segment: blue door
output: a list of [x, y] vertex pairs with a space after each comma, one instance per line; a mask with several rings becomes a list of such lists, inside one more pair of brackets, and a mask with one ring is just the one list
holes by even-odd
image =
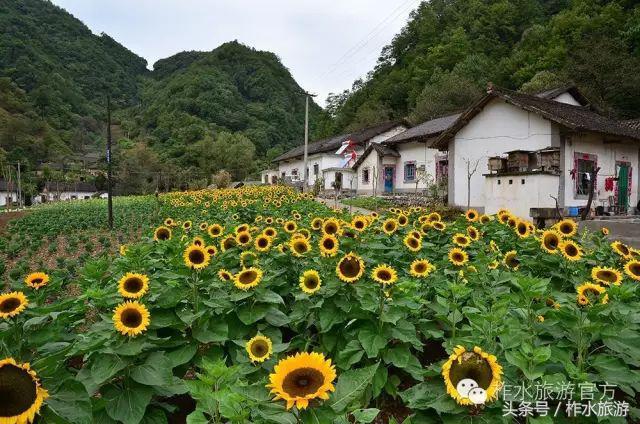
[[394, 168], [392, 167], [385, 167], [384, 176], [384, 190], [389, 193], [393, 191], [393, 184]]

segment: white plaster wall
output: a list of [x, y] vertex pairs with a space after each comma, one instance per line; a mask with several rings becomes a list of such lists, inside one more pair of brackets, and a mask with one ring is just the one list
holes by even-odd
[[342, 172], [342, 188], [346, 190], [352, 189], [355, 190], [357, 189], [357, 180], [356, 173], [349, 168], [345, 168], [340, 171], [330, 170], [326, 170], [323, 172], [324, 178], [324, 190], [334, 190], [333, 184], [335, 180], [335, 176], [336, 172]]
[[378, 135], [372, 138], [367, 142], [367, 146], [371, 143], [380, 143], [401, 133], [402, 133], [407, 130], [407, 127], [403, 126], [397, 126], [388, 131]]
[[[307, 182], [308, 186], [313, 186], [316, 178], [322, 178], [323, 172], [326, 169], [341, 166], [344, 157], [331, 152], [332, 153], [326, 153], [310, 155], [308, 157], [309, 179]], [[303, 159], [294, 159], [296, 160], [284, 161], [279, 162], [278, 167], [278, 177], [281, 178], [283, 172], [285, 172], [287, 177], [292, 176], [292, 170], [298, 168], [298, 180], [302, 180], [303, 174], [303, 167], [304, 163]], [[320, 167], [317, 175], [314, 174], [314, 165], [316, 164]], [[364, 151], [361, 147], [355, 151], [359, 156]]]
[[436, 155], [440, 152], [436, 149], [431, 149], [426, 146], [426, 143], [407, 143], [397, 145], [396, 148], [401, 155], [397, 162], [396, 177], [396, 182], [395, 189], [402, 191], [408, 191], [415, 190], [416, 186], [415, 182], [406, 182], [404, 179], [404, 170], [405, 162], [415, 161], [418, 170], [424, 164], [425, 170], [429, 177], [424, 181], [419, 182], [418, 187], [419, 190], [427, 187], [427, 185], [435, 181], [436, 167]]
[[[46, 194], [42, 193], [32, 198], [33, 203], [41, 203], [41, 196], [45, 194], [47, 201], [51, 202], [61, 200], [59, 201], [78, 200], [85, 200], [86, 195], [91, 199], [95, 192], [59, 192], [59, 198], [56, 197], [58, 193], [56, 192], [50, 192]], [[75, 195], [76, 199], [72, 199]]]
[[[374, 181], [377, 176], [377, 181], [376, 192], [379, 193], [382, 185], [382, 180], [380, 176], [382, 175], [381, 166], [381, 161], [377, 152], [374, 150], [368, 155], [356, 170], [357, 178], [357, 189], [359, 194], [366, 194], [373, 195]], [[369, 169], [369, 182], [364, 184], [362, 175], [364, 169]]]
[[559, 176], [543, 174], [535, 174], [531, 175], [521, 175], [484, 177], [484, 191], [486, 198], [485, 213], [492, 214], [496, 213], [501, 208], [506, 208], [520, 218], [530, 219], [530, 208], [536, 208], [540, 207], [555, 208], [555, 202], [549, 195], [556, 197], [558, 192]]
[[570, 104], [578, 106], [580, 106], [580, 103], [569, 93], [563, 93], [558, 96], [556, 96], [553, 100], [558, 102]]
[[502, 154], [506, 152], [519, 149], [530, 150], [536, 150], [553, 145], [558, 141], [553, 137], [551, 122], [544, 119], [537, 115], [508, 104], [500, 99], [494, 99], [464, 127], [456, 135], [449, 149], [449, 203], [461, 207], [467, 207], [467, 170], [466, 159], [471, 160], [471, 169], [478, 160], [477, 170], [471, 179], [471, 196], [470, 203], [471, 207], [484, 208], [486, 204], [484, 192], [484, 174], [488, 173], [488, 157]]
[[8, 197], [11, 197], [13, 202], [15, 202], [17, 200], [16, 195], [15, 193], [6, 192], [4, 191], [0, 191], [0, 206], [6, 206]]
[[608, 200], [605, 204], [607, 207], [609, 195], [614, 197], [616, 186], [614, 181], [614, 191], [607, 192], [604, 187], [606, 177], [614, 177], [616, 161], [630, 162], [632, 181], [631, 192], [629, 204], [631, 208], [635, 207], [638, 201], [638, 185], [640, 181], [638, 177], [638, 161], [640, 146], [636, 143], [631, 142], [623, 143], [604, 143], [605, 136], [594, 133], [587, 133], [583, 134], [573, 134], [567, 137], [565, 143], [565, 162], [564, 167], [565, 189], [564, 194], [565, 206], [585, 206], [588, 200], [587, 196], [575, 196], [575, 182], [570, 171], [574, 169], [574, 153], [597, 154], [597, 166], [601, 168], [597, 177], [597, 184], [592, 207], [603, 205], [599, 200]]
[[[261, 172], [261, 182], [264, 184], [272, 184], [272, 177], [274, 176], [278, 178], [279, 178], [279, 172], [276, 170], [266, 170]], [[266, 180], [265, 182], [265, 178], [266, 176]]]

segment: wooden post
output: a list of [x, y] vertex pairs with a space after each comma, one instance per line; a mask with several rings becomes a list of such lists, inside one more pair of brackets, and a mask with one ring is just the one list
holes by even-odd
[[598, 167], [590, 173], [589, 190], [588, 202], [584, 210], [582, 211], [581, 218], [582, 221], [586, 220], [588, 216], [590, 211], [594, 193], [595, 189], [595, 182], [597, 175], [601, 168]]

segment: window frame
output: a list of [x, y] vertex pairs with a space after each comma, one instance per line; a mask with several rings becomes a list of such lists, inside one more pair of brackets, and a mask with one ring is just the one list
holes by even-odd
[[[580, 171], [580, 166], [581, 162], [592, 162], [592, 171], [596, 169], [598, 165], [597, 156], [596, 154], [583, 153], [579, 152], [574, 152], [574, 170], [573, 174], [574, 184], [573, 183], [574, 191], [574, 197], [577, 199], [588, 199], [588, 187], [582, 187], [582, 175], [586, 174], [586, 171]], [[597, 175], [593, 184], [597, 189]]]
[[365, 184], [369, 184], [370, 182], [370, 169], [367, 167], [362, 170], [362, 182]]
[[[404, 162], [404, 182], [407, 183], [415, 183], [417, 179], [417, 165], [416, 161], [408, 161]], [[413, 174], [414, 175], [410, 176], [408, 171], [412, 168], [413, 168]]]

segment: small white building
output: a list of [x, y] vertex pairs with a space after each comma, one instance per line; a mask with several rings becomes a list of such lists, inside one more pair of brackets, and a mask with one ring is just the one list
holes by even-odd
[[378, 195], [384, 193], [411, 193], [425, 190], [429, 185], [436, 183], [447, 176], [448, 157], [437, 149], [430, 147], [432, 142], [455, 122], [460, 114], [454, 114], [430, 120], [407, 130], [378, 144], [372, 144], [360, 155], [358, 160], [353, 167], [358, 176], [358, 183], [357, 190], [358, 194]]
[[90, 199], [96, 195], [97, 190], [94, 184], [86, 182], [47, 182], [44, 187], [41, 193], [33, 198], [33, 203], [43, 203], [55, 201], [80, 200], [85, 200]]
[[10, 184], [5, 180], [3, 178], [0, 182], [0, 207], [4, 207], [8, 204], [16, 203], [17, 198], [17, 193], [16, 186], [17, 188], [15, 181]]
[[[336, 180], [342, 179], [342, 186], [345, 190], [349, 189], [349, 182], [344, 175], [354, 173], [350, 166], [344, 166], [344, 156], [336, 154], [344, 142], [351, 141], [355, 148], [358, 158], [370, 144], [383, 142], [407, 130], [409, 125], [404, 121], [394, 121], [380, 124], [349, 133], [309, 143], [308, 148], [307, 177], [307, 186], [312, 187], [317, 180], [323, 180], [323, 186], [325, 190], [332, 190]], [[302, 175], [304, 164], [304, 146], [299, 146], [274, 159], [278, 166], [278, 178], [284, 182], [299, 183], [303, 180]], [[357, 186], [351, 186], [355, 190]]]
[[276, 169], [269, 169], [261, 171], [261, 183], [269, 185], [273, 185], [278, 183], [278, 170]]
[[[601, 207], [601, 212], [624, 213], [632, 212], [639, 199], [638, 169], [640, 152], [640, 131], [628, 125], [601, 115], [572, 87], [531, 95], [490, 87], [488, 93], [458, 117], [451, 127], [442, 133], [431, 146], [448, 152], [448, 198], [451, 205], [465, 208], [469, 206], [492, 214], [501, 208], [509, 208], [521, 217], [529, 217], [532, 208], [555, 208], [555, 197], [560, 208], [575, 210], [587, 204], [590, 174], [599, 167], [595, 183], [595, 193], [591, 208]], [[556, 157], [554, 166], [544, 159], [549, 155]], [[490, 157], [496, 167], [489, 168]]]

